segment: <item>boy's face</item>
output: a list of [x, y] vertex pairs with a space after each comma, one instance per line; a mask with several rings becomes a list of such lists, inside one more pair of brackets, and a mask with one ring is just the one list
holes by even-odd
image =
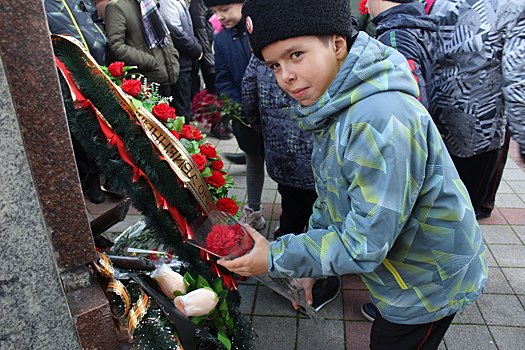
[[366, 7], [369, 11], [372, 18], [376, 17], [381, 11], [379, 7], [381, 3], [381, 0], [368, 0], [366, 4]]
[[243, 3], [231, 3], [233, 4], [213, 6], [209, 8], [215, 13], [218, 20], [227, 28], [232, 28], [236, 26], [240, 22], [242, 18], [242, 9]]
[[346, 46], [346, 38], [336, 35], [331, 35], [327, 44], [317, 36], [306, 36], [296, 37], [273, 43], [263, 48], [261, 52], [268, 67], [273, 70], [280, 86], [292, 97], [305, 106], [309, 106], [318, 100], [325, 92], [335, 77], [348, 53]]

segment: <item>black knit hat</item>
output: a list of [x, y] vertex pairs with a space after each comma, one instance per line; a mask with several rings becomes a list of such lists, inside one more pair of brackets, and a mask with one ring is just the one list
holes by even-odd
[[241, 0], [203, 0], [206, 7], [209, 8], [214, 6], [227, 5], [237, 3], [242, 3], [245, 1]]
[[261, 49], [275, 42], [299, 36], [340, 35], [345, 37], [349, 40], [356, 33], [352, 27], [352, 20], [349, 0], [245, 0], [243, 7], [243, 15], [246, 19], [246, 25], [252, 49], [256, 57], [263, 60]]

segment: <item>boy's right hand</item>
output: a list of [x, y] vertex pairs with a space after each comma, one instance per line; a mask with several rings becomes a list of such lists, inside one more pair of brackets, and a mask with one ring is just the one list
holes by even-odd
[[254, 240], [255, 244], [251, 252], [241, 257], [232, 260], [220, 259], [216, 262], [229, 270], [242, 276], [248, 276], [259, 275], [268, 273], [268, 261], [269, 243], [259, 232], [252, 228], [247, 224], [242, 225]]

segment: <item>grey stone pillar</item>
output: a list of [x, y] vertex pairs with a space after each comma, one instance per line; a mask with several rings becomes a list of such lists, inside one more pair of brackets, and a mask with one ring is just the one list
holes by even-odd
[[0, 0], [1, 15], [0, 20], [0, 326], [0, 350], [15, 349], [117, 349], [118, 343], [107, 300], [99, 286], [91, 277], [86, 265], [97, 259], [75, 163], [57, 76], [42, 0]]

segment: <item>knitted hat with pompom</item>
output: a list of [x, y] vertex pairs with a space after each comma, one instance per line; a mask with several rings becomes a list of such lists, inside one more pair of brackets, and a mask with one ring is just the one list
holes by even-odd
[[357, 33], [352, 27], [352, 20], [349, 0], [245, 0], [243, 7], [243, 15], [246, 19], [246, 26], [251, 46], [255, 56], [262, 60], [261, 49], [275, 42], [301, 36], [341, 35], [349, 40]]

